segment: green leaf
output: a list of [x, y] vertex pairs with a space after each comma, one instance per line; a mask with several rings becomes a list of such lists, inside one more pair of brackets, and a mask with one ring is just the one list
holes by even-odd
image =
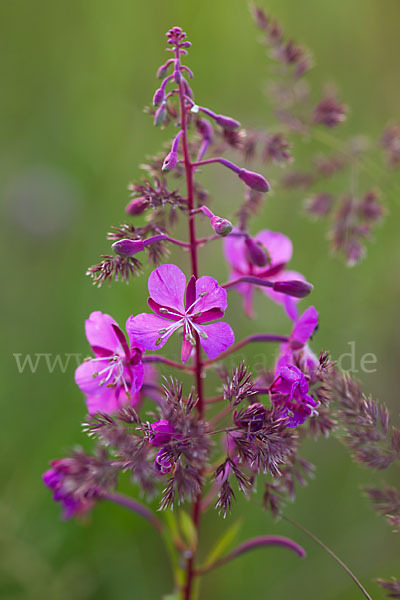
[[[180, 552], [184, 545], [184, 543], [180, 536], [177, 521], [175, 515], [172, 511], [165, 511], [164, 516], [166, 525], [163, 530], [163, 537], [168, 554], [170, 558], [172, 568], [175, 582], [177, 586], [181, 586], [183, 583], [185, 574], [183, 568], [182, 570]], [[173, 594], [170, 598], [174, 599]]]
[[218, 560], [228, 547], [234, 543], [239, 531], [243, 520], [239, 519], [230, 526], [223, 534], [219, 539], [207, 557], [201, 569], [206, 569], [211, 565], [217, 560]]
[[177, 593], [167, 594], [169, 595], [164, 595], [162, 600], [181, 600], [181, 596], [179, 592], [175, 592]]
[[179, 522], [182, 533], [187, 546], [194, 554], [197, 548], [197, 543], [198, 539], [196, 527], [191, 517], [185, 511], [181, 510], [179, 514]]

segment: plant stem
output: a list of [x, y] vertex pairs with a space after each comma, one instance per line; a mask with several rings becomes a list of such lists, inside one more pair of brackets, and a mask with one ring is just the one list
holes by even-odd
[[[194, 195], [193, 174], [194, 168], [191, 162], [188, 145], [187, 132], [187, 122], [185, 98], [185, 90], [183, 82], [179, 83], [179, 96], [183, 155], [186, 175], [187, 195], [188, 217], [190, 250], [192, 275], [198, 278], [198, 260], [197, 251], [198, 243], [196, 238], [195, 221], [195, 217], [192, 213], [194, 208]], [[203, 373], [202, 354], [199, 336], [196, 333], [195, 364], [195, 375], [197, 394], [198, 398], [197, 407], [199, 419], [203, 419], [204, 413], [203, 383], [202, 381]], [[186, 578], [183, 593], [184, 600], [191, 600], [192, 596], [193, 584], [195, 576], [195, 553], [191, 557], [186, 560]], [[201, 489], [193, 505], [192, 520], [197, 533], [199, 529], [201, 509], [201, 501], [202, 491]], [[176, 49], [176, 60], [180, 60], [179, 49]]]

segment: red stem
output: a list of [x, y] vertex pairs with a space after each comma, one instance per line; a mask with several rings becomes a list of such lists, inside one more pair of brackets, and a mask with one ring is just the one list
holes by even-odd
[[[184, 85], [182, 81], [179, 85], [179, 95], [183, 153], [186, 177], [189, 233], [189, 237], [192, 274], [198, 279], [198, 269], [197, 244], [195, 225], [195, 218], [192, 213], [194, 205], [193, 166], [191, 161], [188, 147], [187, 132], [187, 123]], [[197, 408], [200, 420], [204, 415], [204, 409], [203, 386], [202, 377], [203, 369], [200, 340], [196, 334], [195, 376], [198, 399]], [[186, 562], [186, 580], [184, 590], [184, 600], [191, 600], [193, 582], [195, 575], [195, 570], [194, 563], [195, 557], [193, 554]], [[202, 490], [198, 496], [194, 503], [192, 517], [194, 525], [198, 532], [199, 526], [201, 510], [201, 502]], [[176, 57], [179, 61], [179, 50], [177, 47], [176, 52]]]

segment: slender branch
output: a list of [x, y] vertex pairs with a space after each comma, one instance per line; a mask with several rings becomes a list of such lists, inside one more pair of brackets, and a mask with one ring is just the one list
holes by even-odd
[[212, 397], [206, 398], [205, 401], [206, 404], [211, 404], [219, 402], [225, 399], [223, 394], [220, 394], [220, 395]]
[[192, 166], [196, 168], [202, 166], [209, 164], [215, 163], [219, 163], [222, 164], [228, 168], [236, 173], [240, 172], [240, 168], [236, 165], [230, 161], [227, 161], [229, 160], [222, 158], [218, 157], [216, 158], [211, 158], [192, 163]]
[[163, 525], [161, 521], [156, 517], [152, 511], [142, 504], [136, 501], [129, 497], [119, 493], [105, 492], [101, 494], [101, 498], [112, 502], [118, 504], [147, 519], [150, 524], [160, 533], [163, 529]]
[[310, 294], [313, 288], [312, 284], [299, 280], [291, 280], [285, 281], [281, 280], [277, 281], [271, 281], [254, 276], [244, 276], [227, 282], [221, 286], [226, 289], [241, 283], [247, 283], [264, 287], [272, 288], [274, 291], [285, 294], [292, 297], [302, 298]]
[[152, 244], [153, 243], [163, 241], [168, 241], [176, 245], [187, 248], [190, 248], [190, 244], [186, 242], [177, 239], [164, 234], [159, 234], [145, 240], [144, 241], [144, 246], [147, 246]]
[[188, 366], [184, 364], [178, 363], [168, 359], [166, 357], [159, 355], [146, 355], [148, 356], [143, 356], [142, 361], [144, 363], [161, 363], [177, 369], [182, 370], [189, 372], [193, 372], [193, 367]]
[[341, 566], [353, 580], [367, 599], [372, 600], [372, 599], [359, 580], [345, 563], [328, 547], [318, 538], [303, 526], [297, 522], [286, 516], [282, 514], [282, 518], [291, 524], [299, 529], [308, 536], [319, 545]]
[[274, 282], [267, 280], [254, 276], [243, 276], [236, 279], [226, 282], [220, 286], [226, 289], [241, 283], [248, 283], [265, 287], [274, 288]]
[[289, 341], [289, 337], [271, 334], [257, 334], [246, 337], [242, 340], [224, 352], [220, 354], [217, 358], [208, 360], [204, 362], [204, 367], [208, 367], [216, 362], [222, 360], [233, 353], [237, 351], [246, 345], [253, 342], [272, 342], [285, 343]]

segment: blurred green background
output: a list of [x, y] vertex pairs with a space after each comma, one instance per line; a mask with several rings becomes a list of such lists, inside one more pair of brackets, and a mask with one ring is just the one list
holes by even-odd
[[[65, 455], [74, 444], [87, 444], [79, 425], [85, 414], [83, 399], [73, 380], [74, 359], [63, 374], [58, 368], [50, 375], [43, 362], [36, 371], [19, 374], [13, 353], [88, 353], [82, 324], [92, 309], [111, 313], [120, 323], [145, 307], [145, 279], [96, 290], [83, 273], [108, 247], [104, 232], [124, 219], [123, 210], [128, 199], [126, 184], [140, 176], [139, 165], [147, 155], [158, 151], [171, 132], [155, 130], [142, 108], [149, 103], [156, 85], [155, 70], [165, 57], [165, 31], [173, 25], [182, 25], [193, 44], [188, 63], [195, 73], [194, 87], [198, 101], [249, 126], [268, 126], [272, 114], [263, 92], [269, 67], [244, 0], [161, 1], [117, 0], [16, 0], [0, 3], [2, 74], [1, 113], [2, 283], [2, 427], [0, 525], [0, 597], [10, 599], [138, 600], [158, 598], [173, 588], [166, 555], [154, 532], [143, 522], [119, 508], [100, 505], [87, 524], [60, 521], [60, 510], [40, 481], [49, 459]], [[311, 299], [321, 313], [320, 329], [313, 349], [330, 349], [335, 357], [349, 350], [349, 342], [355, 341], [357, 367], [365, 352], [377, 354], [376, 373], [358, 373], [367, 390], [388, 403], [398, 420], [400, 256], [398, 177], [392, 177], [387, 202], [390, 214], [369, 247], [367, 260], [352, 270], [329, 256], [324, 224], [312, 224], [300, 214], [302, 194], [277, 191], [268, 197], [265, 211], [254, 226], [282, 230], [293, 239], [295, 252], [292, 265], [316, 285]], [[335, 81], [351, 110], [346, 132], [362, 132], [376, 139], [390, 119], [400, 120], [399, 36], [400, 6], [398, 0], [360, 0], [329, 2], [314, 0], [261, 0], [260, 4], [279, 19], [289, 35], [311, 47], [317, 64], [309, 79], [317, 89], [325, 81]], [[371, 578], [400, 574], [398, 541], [361, 495], [361, 484], [390, 478], [390, 473], [375, 477], [353, 465], [345, 449], [334, 439], [308, 443], [302, 454], [317, 465], [317, 476], [287, 512], [319, 536], [351, 566], [378, 600], [383, 595]], [[264, 550], [241, 559], [204, 578], [202, 598], [348, 600], [362, 597], [359, 591], [326, 553], [286, 523], [274, 523], [257, 504], [240, 501], [232, 512], [243, 517], [242, 538], [267, 533], [289, 535], [305, 546], [309, 555], [304, 561], [283, 551]], [[240, 299], [233, 294], [228, 313], [238, 339], [259, 329], [287, 332], [287, 324], [282, 312], [261, 298], [257, 301], [259, 322], [249, 322], [242, 317]], [[208, 187], [224, 215], [240, 202], [241, 187], [210, 175]], [[205, 549], [228, 522], [212, 514], [205, 518], [202, 543]], [[201, 268], [223, 280], [226, 271], [222, 260], [215, 261], [216, 245], [204, 254]]]

